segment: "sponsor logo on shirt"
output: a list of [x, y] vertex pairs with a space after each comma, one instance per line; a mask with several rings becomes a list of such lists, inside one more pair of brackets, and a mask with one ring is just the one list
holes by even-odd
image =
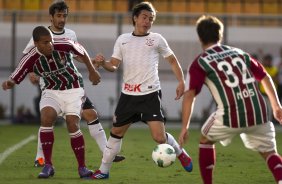
[[141, 92], [141, 87], [140, 89], [141, 85], [142, 84], [131, 84], [125, 83], [124, 85], [124, 89], [125, 91], [134, 92]]

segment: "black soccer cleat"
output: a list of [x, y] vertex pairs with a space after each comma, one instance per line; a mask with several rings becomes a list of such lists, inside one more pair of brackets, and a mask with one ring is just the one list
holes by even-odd
[[114, 162], [120, 162], [124, 160], [125, 160], [125, 156], [120, 155], [116, 155], [113, 161]]

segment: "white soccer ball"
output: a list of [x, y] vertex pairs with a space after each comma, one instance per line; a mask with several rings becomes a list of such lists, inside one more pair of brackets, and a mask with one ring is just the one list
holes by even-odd
[[152, 158], [156, 165], [158, 165], [160, 167], [167, 167], [171, 165], [175, 162], [176, 156], [175, 150], [174, 149], [171, 145], [167, 144], [158, 144], [154, 149], [152, 153]]

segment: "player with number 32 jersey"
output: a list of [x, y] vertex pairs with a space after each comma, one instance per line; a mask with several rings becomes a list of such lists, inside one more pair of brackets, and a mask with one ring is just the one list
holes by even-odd
[[[191, 89], [196, 89], [196, 95], [200, 92], [203, 85], [205, 83], [213, 95], [216, 102], [218, 110], [222, 111], [222, 117], [220, 117], [224, 125], [234, 128], [238, 128], [247, 127], [268, 122], [266, 102], [264, 100], [263, 96], [258, 92], [258, 88], [255, 80], [259, 81], [265, 77], [266, 73], [262, 65], [248, 54], [239, 49], [224, 45], [217, 45], [217, 44], [210, 47], [203, 53], [196, 58], [191, 65], [189, 71], [189, 77], [187, 77], [188, 85], [185, 87]], [[248, 114], [246, 112], [248, 108]]]

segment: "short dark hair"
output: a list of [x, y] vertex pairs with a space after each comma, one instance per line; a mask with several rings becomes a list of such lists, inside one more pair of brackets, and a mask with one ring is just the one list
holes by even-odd
[[224, 27], [221, 21], [217, 18], [213, 16], [209, 16], [203, 15], [198, 19], [196, 24], [197, 26], [197, 32], [200, 39], [203, 44], [216, 43], [222, 40]]
[[56, 10], [59, 12], [66, 10], [67, 10], [67, 14], [69, 12], [69, 8], [64, 0], [57, 0], [56, 2], [55, 0], [49, 8], [49, 14], [53, 16], [54, 16], [54, 15], [56, 12]]
[[142, 10], [146, 10], [153, 13], [154, 15], [154, 20], [156, 16], [156, 10], [153, 5], [149, 2], [142, 2], [134, 6], [134, 8], [132, 10], [132, 22], [135, 27], [134, 16], [137, 16], [137, 18], [140, 14]]
[[41, 36], [48, 36], [48, 35], [52, 36], [51, 32], [50, 31], [47, 27], [43, 26], [38, 26], [33, 29], [33, 34], [32, 32], [33, 39], [35, 42], [39, 41]]

